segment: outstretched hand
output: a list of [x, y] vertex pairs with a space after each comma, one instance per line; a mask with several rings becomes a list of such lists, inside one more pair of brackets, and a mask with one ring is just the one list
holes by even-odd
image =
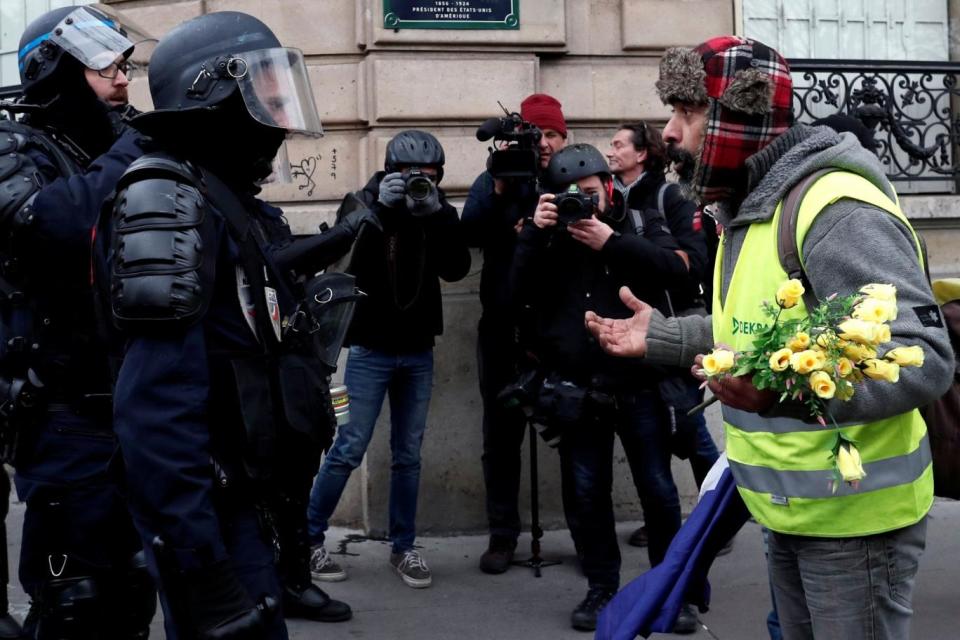
[[586, 312], [585, 321], [587, 329], [593, 333], [604, 350], [612, 355], [624, 357], [645, 357], [647, 350], [647, 333], [653, 308], [633, 295], [629, 288], [625, 286], [620, 288], [619, 295], [624, 304], [634, 312], [633, 317], [622, 319], [614, 319], [604, 318], [591, 311]]

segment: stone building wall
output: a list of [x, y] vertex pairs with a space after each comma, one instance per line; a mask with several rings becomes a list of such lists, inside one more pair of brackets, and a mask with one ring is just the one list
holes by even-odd
[[[486, 145], [475, 140], [474, 130], [481, 121], [499, 113], [498, 100], [514, 111], [527, 94], [547, 91], [563, 103], [572, 141], [593, 143], [603, 148], [619, 122], [642, 118], [662, 123], [668, 114], [653, 92], [658, 60], [666, 46], [693, 44], [714, 35], [733, 32], [737, 0], [521, 0], [519, 31], [393, 30], [383, 29], [381, 0], [125, 0], [109, 3], [157, 37], [179, 22], [210, 11], [237, 10], [257, 15], [274, 30], [283, 44], [304, 50], [326, 135], [322, 139], [294, 141], [289, 146], [290, 161], [297, 168], [295, 184], [267, 188], [264, 196], [284, 207], [296, 232], [308, 232], [330, 219], [342, 194], [360, 187], [381, 166], [386, 142], [402, 128], [425, 128], [439, 137], [448, 155], [443, 186], [459, 208], [473, 179], [484, 168]], [[480, 401], [476, 380], [475, 337], [480, 308], [477, 295], [482, 257], [476, 254], [470, 276], [444, 288], [445, 332], [437, 344], [434, 394], [424, 448], [419, 522], [422, 532], [481, 530], [485, 525], [481, 466]], [[352, 479], [335, 518], [378, 534], [386, 529], [390, 456], [385, 409], [365, 462]], [[543, 520], [547, 526], [562, 524], [557, 453], [540, 446]], [[628, 468], [618, 447], [616, 455], [615, 504], [620, 518], [640, 518]], [[688, 508], [696, 493], [688, 465], [675, 461], [675, 473]], [[931, 221], [952, 216], [948, 208], [927, 197], [922, 208]], [[960, 269], [947, 241], [931, 245], [936, 257], [946, 256], [954, 272]], [[135, 104], [148, 106], [146, 83], [140, 78], [133, 92]], [[711, 425], [716, 433], [716, 414], [711, 412]]]

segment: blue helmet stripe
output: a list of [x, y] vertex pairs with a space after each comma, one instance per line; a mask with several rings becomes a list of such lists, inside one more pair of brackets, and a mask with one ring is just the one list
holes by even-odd
[[19, 68], [22, 72], [24, 65], [24, 61], [27, 55], [44, 41], [50, 38], [51, 33], [47, 33], [36, 38], [22, 47], [18, 53], [18, 60]]

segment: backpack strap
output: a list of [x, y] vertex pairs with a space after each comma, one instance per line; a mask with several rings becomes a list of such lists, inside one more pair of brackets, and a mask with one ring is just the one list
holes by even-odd
[[797, 244], [796, 235], [800, 209], [802, 202], [807, 193], [814, 183], [822, 177], [836, 170], [832, 168], [826, 168], [814, 172], [805, 177], [792, 187], [784, 198], [780, 213], [777, 244], [779, 258], [781, 266], [790, 279], [798, 279], [803, 283], [805, 291], [804, 296], [805, 305], [810, 309], [815, 308], [817, 301], [803, 268], [800, 256], [801, 249]]
[[665, 205], [665, 201], [666, 193], [668, 189], [672, 183], [664, 181], [661, 185], [658, 190], [658, 210], [663, 217], [666, 218]]

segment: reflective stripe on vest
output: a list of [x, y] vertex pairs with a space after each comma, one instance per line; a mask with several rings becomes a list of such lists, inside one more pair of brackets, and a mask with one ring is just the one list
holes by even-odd
[[[835, 428], [786, 417], [771, 418], [723, 407], [728, 459], [742, 498], [757, 521], [775, 531], [808, 536], [847, 537], [875, 534], [914, 524], [925, 515], [933, 501], [932, 465], [926, 427], [916, 410], [868, 423], [840, 423], [840, 430], [858, 445], [867, 475], [856, 490], [844, 483], [833, 492], [834, 469], [829, 450], [836, 437]], [[751, 350], [756, 333], [771, 321], [762, 312], [762, 301], [773, 300], [777, 289], [788, 277], [781, 268], [776, 249], [782, 201], [770, 221], [750, 224], [722, 304], [720, 300], [724, 243], [720, 244], [715, 273], [713, 328], [715, 342], [728, 344], [737, 351]], [[836, 171], [823, 176], [808, 191], [800, 207], [797, 223], [797, 246], [802, 248], [805, 235], [822, 209], [844, 197], [864, 201], [900, 219], [916, 236], [898, 205], [866, 179], [848, 172]], [[803, 300], [796, 307], [781, 312], [781, 321], [807, 316]], [[863, 384], [890, 384], [868, 380]]]

